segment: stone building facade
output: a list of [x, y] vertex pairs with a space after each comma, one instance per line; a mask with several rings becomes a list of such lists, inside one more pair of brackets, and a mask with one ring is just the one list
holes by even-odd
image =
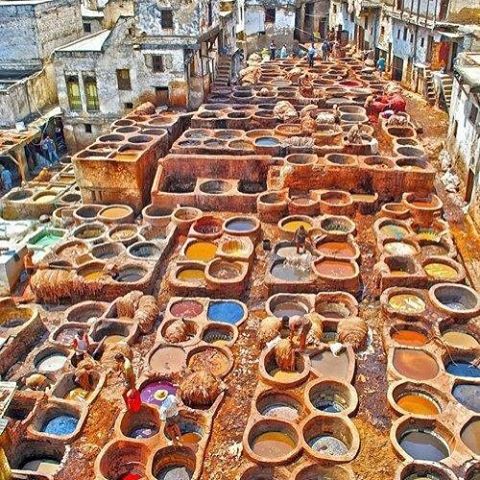
[[135, 3], [134, 15], [130, 17], [120, 17], [111, 30], [103, 30], [57, 50], [55, 54], [55, 67], [60, 105], [64, 113], [65, 134], [73, 149], [83, 148], [104, 132], [110, 123], [145, 101], [177, 109], [195, 109], [202, 103], [213, 82], [220, 54], [227, 55], [235, 50], [235, 17], [229, 12], [221, 12], [219, 0], [197, 2], [181, 0], [172, 0], [161, 5], [151, 0], [140, 0]]
[[423, 94], [428, 87], [431, 71], [444, 70], [447, 74], [453, 71], [455, 59], [463, 51], [480, 48], [480, 5], [470, 0], [399, 0], [332, 0], [330, 11], [330, 25], [342, 28], [345, 38], [354, 43], [362, 50], [374, 50], [376, 60], [380, 56], [384, 56], [393, 79], [400, 81], [409, 88]]
[[447, 145], [450, 154], [454, 160], [455, 166], [466, 187], [466, 202], [468, 203], [470, 212], [478, 227], [480, 227], [480, 53], [465, 52], [459, 55], [455, 70], [452, 93], [452, 103], [449, 115], [449, 127]]
[[82, 36], [83, 32], [80, 0], [9, 0], [0, 2], [0, 127], [13, 127], [16, 122], [26, 121], [53, 107], [57, 102], [54, 71], [51, 60], [52, 52], [58, 47]]
[[289, 52], [296, 51], [296, 44], [308, 42], [314, 38], [317, 40], [326, 36], [328, 27], [329, 0], [310, 1], [298, 0], [245, 0], [245, 36], [247, 53], [251, 53], [268, 47], [273, 39], [279, 51], [283, 43], [287, 44]]

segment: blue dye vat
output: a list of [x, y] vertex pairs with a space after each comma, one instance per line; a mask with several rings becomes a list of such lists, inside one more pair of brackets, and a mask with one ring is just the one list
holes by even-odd
[[224, 301], [216, 302], [210, 303], [207, 313], [208, 319], [213, 321], [222, 323], [235, 324], [243, 318], [244, 314], [244, 310], [242, 306], [234, 302]]
[[467, 408], [475, 412], [480, 413], [480, 385], [470, 384], [460, 384], [455, 386], [452, 392], [453, 396], [463, 405]]
[[53, 418], [43, 425], [42, 432], [53, 435], [63, 436], [69, 435], [75, 431], [78, 422], [78, 418], [70, 415], [60, 415]]
[[480, 369], [469, 362], [461, 361], [450, 362], [450, 363], [446, 365], [446, 371], [450, 374], [456, 376], [475, 378], [480, 378]]

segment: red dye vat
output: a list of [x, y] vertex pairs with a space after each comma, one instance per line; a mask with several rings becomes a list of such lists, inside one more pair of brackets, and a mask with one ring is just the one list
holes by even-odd
[[171, 306], [170, 311], [173, 316], [180, 318], [192, 318], [197, 316], [201, 314], [203, 310], [203, 306], [200, 302], [192, 300], [181, 300], [176, 302]]
[[128, 473], [121, 476], [119, 480], [139, 480], [144, 477], [143, 476], [139, 474], [135, 473]]

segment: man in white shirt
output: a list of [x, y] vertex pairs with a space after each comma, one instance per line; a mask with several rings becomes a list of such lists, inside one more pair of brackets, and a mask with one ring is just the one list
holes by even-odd
[[166, 423], [165, 428], [165, 432], [172, 440], [174, 444], [180, 439], [181, 435], [181, 431], [178, 423], [180, 418], [179, 415], [179, 401], [176, 395], [170, 393], [166, 398], [162, 404], [160, 408], [160, 419]]

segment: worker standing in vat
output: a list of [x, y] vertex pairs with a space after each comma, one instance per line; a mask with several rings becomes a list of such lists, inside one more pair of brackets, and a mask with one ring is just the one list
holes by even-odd
[[299, 348], [302, 353], [306, 348], [307, 338], [310, 331], [312, 327], [311, 321], [305, 316], [296, 315], [289, 318], [289, 322], [288, 322], [290, 334], [290, 338], [292, 341], [295, 336], [299, 336]]
[[376, 64], [377, 71], [379, 72], [380, 78], [383, 78], [386, 67], [386, 61], [384, 57], [382, 56], [380, 56]]
[[11, 172], [6, 168], [2, 165], [0, 165], [0, 171], [1, 187], [2, 191], [6, 193], [6, 192], [10, 191], [13, 187], [13, 180]]
[[307, 232], [303, 225], [301, 225], [296, 231], [295, 233], [294, 240], [295, 241], [297, 254], [302, 254], [306, 252], [306, 246]]
[[166, 423], [165, 428], [165, 432], [171, 439], [173, 443], [177, 443], [181, 436], [181, 431], [179, 425], [179, 400], [175, 394], [169, 394], [165, 399], [162, 404], [160, 408], [160, 419]]
[[276, 45], [274, 41], [272, 40], [269, 47], [270, 51], [270, 59], [273, 60], [276, 58]]
[[307, 55], [309, 63], [309, 67], [312, 68], [314, 67], [314, 60], [316, 55], [316, 51], [314, 42], [312, 42], [310, 47], [308, 48]]
[[117, 363], [117, 367], [121, 370], [126, 384], [129, 389], [131, 389], [135, 387], [136, 380], [135, 375], [132, 364], [129, 358], [128, 358], [121, 353], [117, 353], [114, 358]]
[[72, 346], [75, 350], [75, 354], [76, 364], [83, 360], [88, 352], [90, 345], [89, 339], [86, 331], [78, 330], [72, 342]]
[[280, 51], [280, 58], [282, 59], [286, 59], [288, 57], [287, 46], [288, 45], [284, 44], [283, 45]]

